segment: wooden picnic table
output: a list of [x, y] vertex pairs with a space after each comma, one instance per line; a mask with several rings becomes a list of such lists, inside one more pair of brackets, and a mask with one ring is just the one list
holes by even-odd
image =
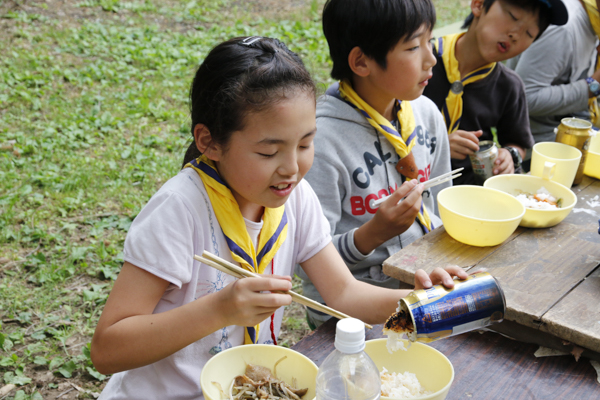
[[428, 272], [439, 265], [456, 264], [469, 270], [484, 269], [497, 278], [505, 294], [507, 306], [505, 321], [492, 328], [521, 341], [534, 343], [561, 350], [583, 350], [583, 356], [600, 360], [600, 236], [598, 232], [600, 213], [600, 181], [585, 176], [583, 182], [572, 188], [578, 199], [574, 209], [562, 223], [550, 228], [536, 229], [519, 227], [510, 238], [500, 245], [491, 247], [475, 247], [461, 243], [451, 238], [442, 226], [414, 242], [386, 260], [383, 266], [384, 273], [412, 285], [415, 271], [420, 268]]
[[[446, 400], [464, 399], [475, 400], [481, 399], [541, 400], [568, 399], [587, 400], [600, 399], [600, 384], [597, 379], [597, 375], [589, 360], [581, 359], [577, 362], [572, 355], [553, 356], [538, 358], [534, 355], [537, 345], [512, 340], [495, 332], [471, 332], [433, 342], [428, 344], [445, 354], [454, 366], [455, 377]], [[319, 365], [334, 350], [335, 327], [337, 320], [332, 318], [293, 346], [293, 349], [305, 355]], [[374, 339], [382, 337], [382, 325], [377, 325], [371, 330], [367, 330], [367, 340]]]

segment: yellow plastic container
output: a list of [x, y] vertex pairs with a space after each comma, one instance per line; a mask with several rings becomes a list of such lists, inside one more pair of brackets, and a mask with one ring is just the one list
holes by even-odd
[[469, 245], [482, 247], [487, 246], [495, 246], [505, 241], [515, 230], [518, 226], [525, 213], [525, 206], [514, 197], [499, 190], [486, 187], [467, 185], [461, 185], [443, 189], [437, 196], [440, 215], [447, 233], [456, 240]]
[[484, 187], [494, 188], [502, 191], [514, 196], [521, 194], [536, 194], [539, 189], [544, 188], [551, 194], [558, 199], [562, 199], [562, 207], [555, 210], [544, 210], [527, 208], [519, 226], [534, 228], [545, 228], [557, 225], [571, 212], [577, 201], [576, 195], [568, 188], [556, 182], [547, 180], [540, 177], [528, 175], [498, 175], [489, 179], [484, 183]]
[[239, 375], [243, 375], [247, 364], [260, 365], [269, 368], [273, 373], [273, 368], [276, 362], [284, 357], [288, 357], [278, 364], [276, 370], [277, 378], [291, 385], [295, 378], [298, 388], [309, 388], [308, 392], [302, 399], [313, 399], [316, 395], [315, 388], [318, 369], [315, 363], [305, 356], [291, 349], [278, 346], [257, 344], [255, 345], [246, 345], [234, 347], [217, 354], [207, 362], [201, 373], [200, 382], [203, 393], [206, 400], [222, 400], [220, 389], [213, 382], [218, 382], [224, 391], [228, 390], [234, 378]]
[[600, 179], [600, 134], [597, 134], [591, 138], [584, 167], [584, 174], [597, 179]]
[[[420, 400], [442, 400], [446, 398], [454, 378], [454, 370], [452, 364], [446, 356], [437, 350], [430, 346], [417, 342], [412, 343], [409, 348], [409, 342], [405, 340], [405, 347], [409, 349], [407, 351], [399, 350], [390, 354], [386, 347], [387, 338], [378, 339], [366, 341], [365, 352], [372, 358], [381, 373], [383, 366], [390, 372], [403, 373], [407, 371], [415, 374], [421, 385], [432, 394], [417, 398]], [[388, 397], [382, 396], [380, 400], [397, 399]]]

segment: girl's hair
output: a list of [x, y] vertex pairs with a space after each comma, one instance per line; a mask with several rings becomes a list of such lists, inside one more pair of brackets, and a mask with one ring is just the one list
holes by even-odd
[[[267, 109], [278, 102], [296, 94], [297, 89], [316, 95], [315, 84], [298, 55], [291, 51], [280, 40], [264, 37], [238, 37], [222, 43], [213, 48], [197, 70], [190, 91], [191, 131], [193, 137], [194, 127], [198, 124], [203, 124], [209, 129], [213, 142], [223, 145], [227, 144], [233, 132], [243, 129], [246, 116], [250, 113], [258, 113]], [[192, 137], [192, 142], [186, 152], [182, 166], [201, 155]]]
[[[485, 13], [487, 13], [495, 1], [501, 1], [529, 12], [534, 13], [539, 9], [538, 24], [539, 32], [535, 40], [537, 40], [547, 28], [549, 26], [551, 17], [549, 7], [544, 5], [545, 3], [539, 0], [484, 0], [483, 5]], [[470, 26], [474, 19], [474, 15], [471, 13], [465, 20], [461, 29], [466, 29]]]
[[433, 29], [436, 21], [436, 13], [432, 0], [328, 0], [324, 6], [322, 19], [323, 31], [329, 46], [330, 55], [333, 62], [331, 77], [337, 80], [352, 79], [353, 73], [348, 63], [348, 55], [354, 47], [359, 47], [365, 55], [375, 60], [383, 69], [387, 69], [387, 54], [402, 40], [410, 39], [423, 25], [428, 29]]

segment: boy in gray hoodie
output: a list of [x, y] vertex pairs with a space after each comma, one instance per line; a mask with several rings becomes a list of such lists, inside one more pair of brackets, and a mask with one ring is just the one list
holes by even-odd
[[[317, 194], [330, 225], [334, 244], [356, 278], [382, 287], [398, 288], [400, 282], [383, 274], [381, 266], [384, 260], [423, 235], [441, 225], [436, 202], [437, 193], [452, 183], [446, 183], [425, 191], [420, 183], [450, 171], [450, 150], [443, 118], [433, 102], [422, 96], [436, 62], [431, 49], [432, 28], [435, 22], [435, 9], [430, 0], [413, 1], [409, 0], [327, 0], [323, 13], [323, 27], [333, 62], [332, 77], [338, 80], [317, 103], [317, 129], [314, 163], [306, 178]], [[303, 294], [322, 303], [321, 295], [300, 268], [297, 273], [303, 280]], [[329, 317], [309, 308], [307, 317], [310, 327], [318, 326]], [[390, 197], [378, 206], [374, 206], [373, 201], [386, 196]]]

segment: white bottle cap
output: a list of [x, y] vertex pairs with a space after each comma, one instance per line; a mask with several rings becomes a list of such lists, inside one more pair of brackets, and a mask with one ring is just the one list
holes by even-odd
[[341, 352], [349, 354], [361, 352], [365, 347], [365, 326], [363, 322], [354, 318], [345, 318], [338, 321], [336, 327], [335, 348]]

